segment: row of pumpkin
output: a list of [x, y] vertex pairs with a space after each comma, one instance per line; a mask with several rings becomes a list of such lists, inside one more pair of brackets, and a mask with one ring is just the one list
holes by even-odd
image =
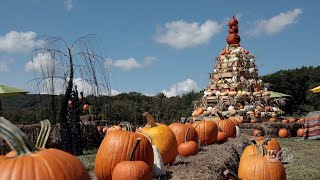
[[[225, 141], [229, 138], [233, 138], [240, 134], [239, 128], [237, 132], [237, 121], [233, 119], [223, 119], [216, 121], [210, 121], [200, 120], [193, 123], [173, 123], [168, 126], [160, 123], [156, 123], [152, 116], [147, 112], [143, 114], [147, 120], [147, 125], [133, 132], [127, 131], [129, 126], [124, 126], [120, 129], [119, 126], [115, 126], [108, 128], [107, 133], [102, 142], [97, 152], [94, 167], [95, 174], [99, 180], [115, 179], [119, 179], [115, 174], [127, 175], [125, 179], [149, 179], [152, 177], [158, 177], [167, 174], [164, 165], [173, 163], [178, 155], [185, 157], [196, 155], [200, 149], [200, 145], [208, 145], [216, 143], [221, 143]], [[120, 162], [130, 159], [128, 155], [132, 154], [132, 148], [139, 137], [140, 145], [136, 149], [134, 155], [133, 160], [145, 162], [150, 168], [148, 174], [140, 174], [136, 172], [131, 172], [133, 167], [126, 169], [126, 173], [118, 173], [117, 167]]]
[[[237, 121], [229, 119], [219, 120], [215, 122], [211, 121], [197, 121], [191, 124], [174, 123], [168, 126], [160, 123], [155, 123], [153, 117], [148, 113], [143, 113], [148, 122], [146, 126], [132, 133], [127, 126], [124, 130], [115, 130], [108, 133], [103, 140], [98, 150], [95, 161], [94, 168], [95, 173], [99, 180], [110, 179], [151, 179], [152, 176], [157, 176], [165, 173], [164, 164], [172, 164], [175, 160], [178, 153], [182, 156], [196, 155], [199, 150], [199, 145], [208, 145], [219, 142], [223, 142], [228, 138], [236, 137], [237, 133], [236, 128]], [[0, 134], [10, 146], [13, 151], [4, 156], [0, 156], [0, 179], [14, 180], [21, 179], [70, 179], [68, 180], [82, 179], [86, 180], [91, 178], [86, 169], [79, 159], [66, 152], [56, 149], [50, 149], [38, 148], [33, 145], [19, 129], [1, 116], [0, 125]], [[270, 139], [268, 146], [272, 142]]]

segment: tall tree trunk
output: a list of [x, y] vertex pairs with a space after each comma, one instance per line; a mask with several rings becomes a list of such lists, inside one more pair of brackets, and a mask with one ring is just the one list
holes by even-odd
[[71, 50], [72, 49], [68, 48], [68, 52], [70, 69], [70, 73], [69, 78], [68, 85], [66, 89], [65, 95], [63, 98], [60, 109], [60, 123], [61, 143], [61, 149], [65, 151], [73, 154], [72, 142], [71, 131], [71, 123], [67, 117], [68, 115], [68, 108], [67, 110], [68, 104], [68, 100], [70, 99], [73, 85], [74, 72], [73, 65], [73, 61], [72, 57]]
[[73, 106], [71, 114], [71, 131], [72, 143], [73, 155], [78, 156], [83, 154], [83, 150], [82, 137], [80, 123], [80, 108], [81, 103], [79, 100], [78, 96], [78, 92], [76, 88], [75, 89], [75, 93], [73, 98], [75, 103], [75, 106]]

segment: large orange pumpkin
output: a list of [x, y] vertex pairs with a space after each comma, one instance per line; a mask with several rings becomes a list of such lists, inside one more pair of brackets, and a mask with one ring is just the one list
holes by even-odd
[[198, 135], [196, 129], [190, 124], [177, 123], [173, 123], [169, 125], [169, 127], [173, 132], [175, 135], [177, 142], [178, 146], [183, 143], [184, 143], [185, 139], [185, 137], [188, 127], [189, 129], [188, 135], [187, 137], [187, 141], [193, 141], [197, 143], [197, 145], [199, 140]]
[[141, 129], [142, 132], [148, 134], [150, 137], [153, 145], [157, 147], [160, 153], [163, 160], [164, 164], [170, 164], [174, 162], [178, 153], [178, 147], [177, 140], [174, 133], [173, 132], [169, 127], [164, 124], [159, 123], [155, 123], [155, 121], [153, 117], [147, 112], [143, 114], [147, 120], [147, 125]]
[[200, 144], [203, 145], [208, 145], [213, 144], [216, 142], [217, 142], [218, 131], [218, 127], [216, 123], [212, 121], [208, 121], [200, 120], [202, 121], [197, 121], [192, 124], [193, 128], [194, 126], [198, 134], [198, 136], [200, 140]]
[[112, 175], [112, 179], [115, 180], [148, 180], [152, 179], [152, 168], [147, 164], [143, 161], [134, 161], [133, 159], [135, 151], [138, 146], [141, 139], [139, 138], [138, 138], [135, 143], [128, 157], [128, 161], [122, 161], [116, 165], [113, 171]]
[[236, 136], [236, 126], [234, 122], [232, 120], [228, 119], [221, 119], [217, 121], [216, 120], [217, 124], [221, 130], [221, 131], [225, 132], [228, 138], [235, 138]]
[[143, 161], [147, 163], [152, 169], [153, 165], [153, 161], [154, 159], [152, 145], [146, 137], [141, 134], [125, 131], [112, 131], [107, 134], [101, 143], [96, 156], [94, 166], [94, 171], [99, 180], [106, 180], [112, 178], [112, 173], [115, 167], [119, 162], [127, 160], [131, 150], [137, 138], [141, 138], [140, 144], [136, 150], [134, 156], [134, 160], [139, 161]]
[[10, 146], [15, 153], [12, 157], [0, 156], [0, 179], [3, 180], [29, 179], [36, 180], [48, 179], [49, 176], [50, 179], [69, 180], [77, 180], [81, 179], [86, 180], [90, 180], [91, 178], [86, 168], [79, 159], [72, 155], [66, 152], [56, 149], [51, 148], [49, 149], [38, 149], [28, 140], [26, 135], [22, 131], [12, 124], [7, 120], [2, 117], [0, 119], [0, 135]]
[[257, 153], [256, 155], [248, 156], [244, 158], [242, 156], [239, 164], [238, 175], [240, 179], [244, 179], [244, 180], [248, 179], [261, 180], [285, 180], [286, 178], [286, 173], [283, 165], [281, 161], [277, 160], [273, 161], [270, 161], [266, 155], [266, 151], [262, 145], [257, 145], [256, 149]]

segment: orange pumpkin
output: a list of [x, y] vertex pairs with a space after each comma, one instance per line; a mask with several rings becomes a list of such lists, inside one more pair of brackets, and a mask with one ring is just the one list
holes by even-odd
[[257, 145], [255, 149], [256, 149], [257, 154], [255, 155], [248, 156], [243, 158], [242, 155], [240, 160], [238, 172], [239, 179], [245, 179], [264, 180], [278, 179], [285, 180], [286, 178], [286, 173], [283, 165], [281, 161], [277, 160], [273, 162], [270, 162], [270, 161], [263, 146], [261, 145]]
[[299, 128], [297, 131], [297, 137], [303, 137], [305, 129], [303, 128]]
[[271, 122], [277, 122], [277, 118], [273, 117], [272, 117], [268, 120]]
[[217, 135], [217, 140], [219, 143], [223, 143], [223, 142], [227, 141], [228, 138], [225, 132], [221, 131], [219, 127], [218, 137]]
[[183, 157], [187, 157], [195, 155], [198, 153], [198, 144], [194, 141], [188, 141], [187, 138], [191, 128], [189, 126], [185, 134], [184, 142], [178, 146], [178, 151], [179, 155]]
[[288, 123], [290, 121], [287, 119], [285, 119], [280, 122], [284, 123]]
[[281, 128], [278, 132], [278, 136], [281, 138], [287, 138], [289, 135], [289, 133], [287, 129], [282, 128], [282, 130]]
[[113, 131], [108, 133], [105, 137], [101, 143], [96, 156], [94, 166], [94, 170], [95, 174], [100, 180], [111, 179], [113, 171], [115, 167], [119, 162], [127, 160], [131, 150], [137, 138], [141, 138], [140, 143], [135, 152], [134, 160], [138, 161], [142, 161], [146, 162], [151, 169], [153, 166], [153, 161], [154, 159], [152, 146], [148, 139], [144, 135], [137, 133], [126, 131]]
[[257, 141], [255, 139], [251, 139], [252, 144], [248, 145], [244, 150], [242, 153], [240, 160], [241, 163], [242, 159], [243, 159], [249, 156], [256, 155], [257, 155], [257, 148], [256, 150], [257, 146]]
[[294, 117], [290, 117], [292, 118], [289, 118], [289, 123], [293, 123], [297, 121], [296, 120]]
[[229, 21], [229, 26], [237, 26], [238, 24], [238, 22], [236, 18], [235, 17], [234, 15]]
[[214, 143], [217, 142], [218, 131], [218, 127], [216, 123], [212, 121], [207, 121], [201, 120], [203, 121], [197, 121], [192, 124], [192, 125], [196, 130], [198, 134], [198, 136], [200, 140], [200, 144], [203, 145], [209, 145]]
[[221, 130], [221, 131], [225, 132], [228, 138], [235, 138], [236, 136], [236, 126], [234, 122], [232, 120], [228, 119], [224, 119], [224, 118], [219, 112], [218, 114], [220, 118], [220, 120], [216, 121], [218, 126]]
[[261, 140], [257, 142], [257, 144], [261, 145], [265, 145], [263, 146], [268, 150], [276, 150], [276, 152], [279, 152], [281, 150], [280, 143], [274, 138], [268, 138], [265, 140]]
[[303, 123], [305, 122], [305, 118], [301, 117], [298, 121], [298, 122]]
[[257, 120], [256, 119], [252, 119], [251, 118], [250, 123], [257, 123]]
[[187, 138], [187, 141], [193, 141], [197, 143], [197, 145], [199, 140], [198, 135], [196, 129], [190, 124], [177, 123], [173, 123], [169, 125], [169, 127], [173, 132], [176, 138], [178, 146], [183, 143], [185, 142], [185, 136], [188, 128], [190, 128]]
[[[77, 180], [81, 179], [86, 180], [90, 180], [91, 178], [86, 168], [79, 159], [72, 155], [66, 152], [56, 149], [51, 148], [49, 149], [38, 149], [28, 140], [26, 135], [19, 129], [7, 120], [1, 116], [0, 121], [0, 136], [9, 144], [12, 149], [12, 152], [15, 152], [13, 156], [10, 157], [6, 156], [0, 156], [0, 179], [3, 180], [28, 179], [48, 179], [49, 176], [50, 179], [69, 180]], [[62, 171], [57, 172], [58, 169]]]
[[241, 40], [240, 36], [237, 34], [228, 34], [227, 38], [226, 39], [227, 43], [231, 45], [234, 44], [239, 44]]
[[152, 179], [152, 168], [147, 164], [143, 161], [134, 161], [134, 155], [135, 151], [138, 146], [141, 139], [139, 138], [138, 137], [128, 157], [128, 160], [119, 162], [115, 167], [112, 174], [112, 179], [115, 180], [148, 180]]

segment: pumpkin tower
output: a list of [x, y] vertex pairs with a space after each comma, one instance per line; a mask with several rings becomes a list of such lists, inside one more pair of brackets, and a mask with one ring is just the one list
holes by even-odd
[[[254, 119], [259, 121], [264, 118], [277, 117], [285, 114], [283, 111], [279, 109], [279, 99], [270, 98], [270, 93], [261, 79], [258, 78], [258, 69], [255, 63], [255, 56], [246, 49], [240, 46], [241, 37], [238, 34], [239, 31], [237, 19], [233, 16], [229, 21], [228, 28], [228, 34], [226, 38], [227, 46], [221, 50], [220, 54], [216, 57], [214, 66], [213, 67], [213, 72], [209, 74], [209, 84], [205, 89], [203, 97], [195, 103], [195, 111], [191, 114], [194, 116], [201, 116], [205, 117], [214, 115], [218, 112], [220, 112], [224, 115], [241, 117], [244, 120]], [[198, 109], [202, 107], [202, 112]]]

